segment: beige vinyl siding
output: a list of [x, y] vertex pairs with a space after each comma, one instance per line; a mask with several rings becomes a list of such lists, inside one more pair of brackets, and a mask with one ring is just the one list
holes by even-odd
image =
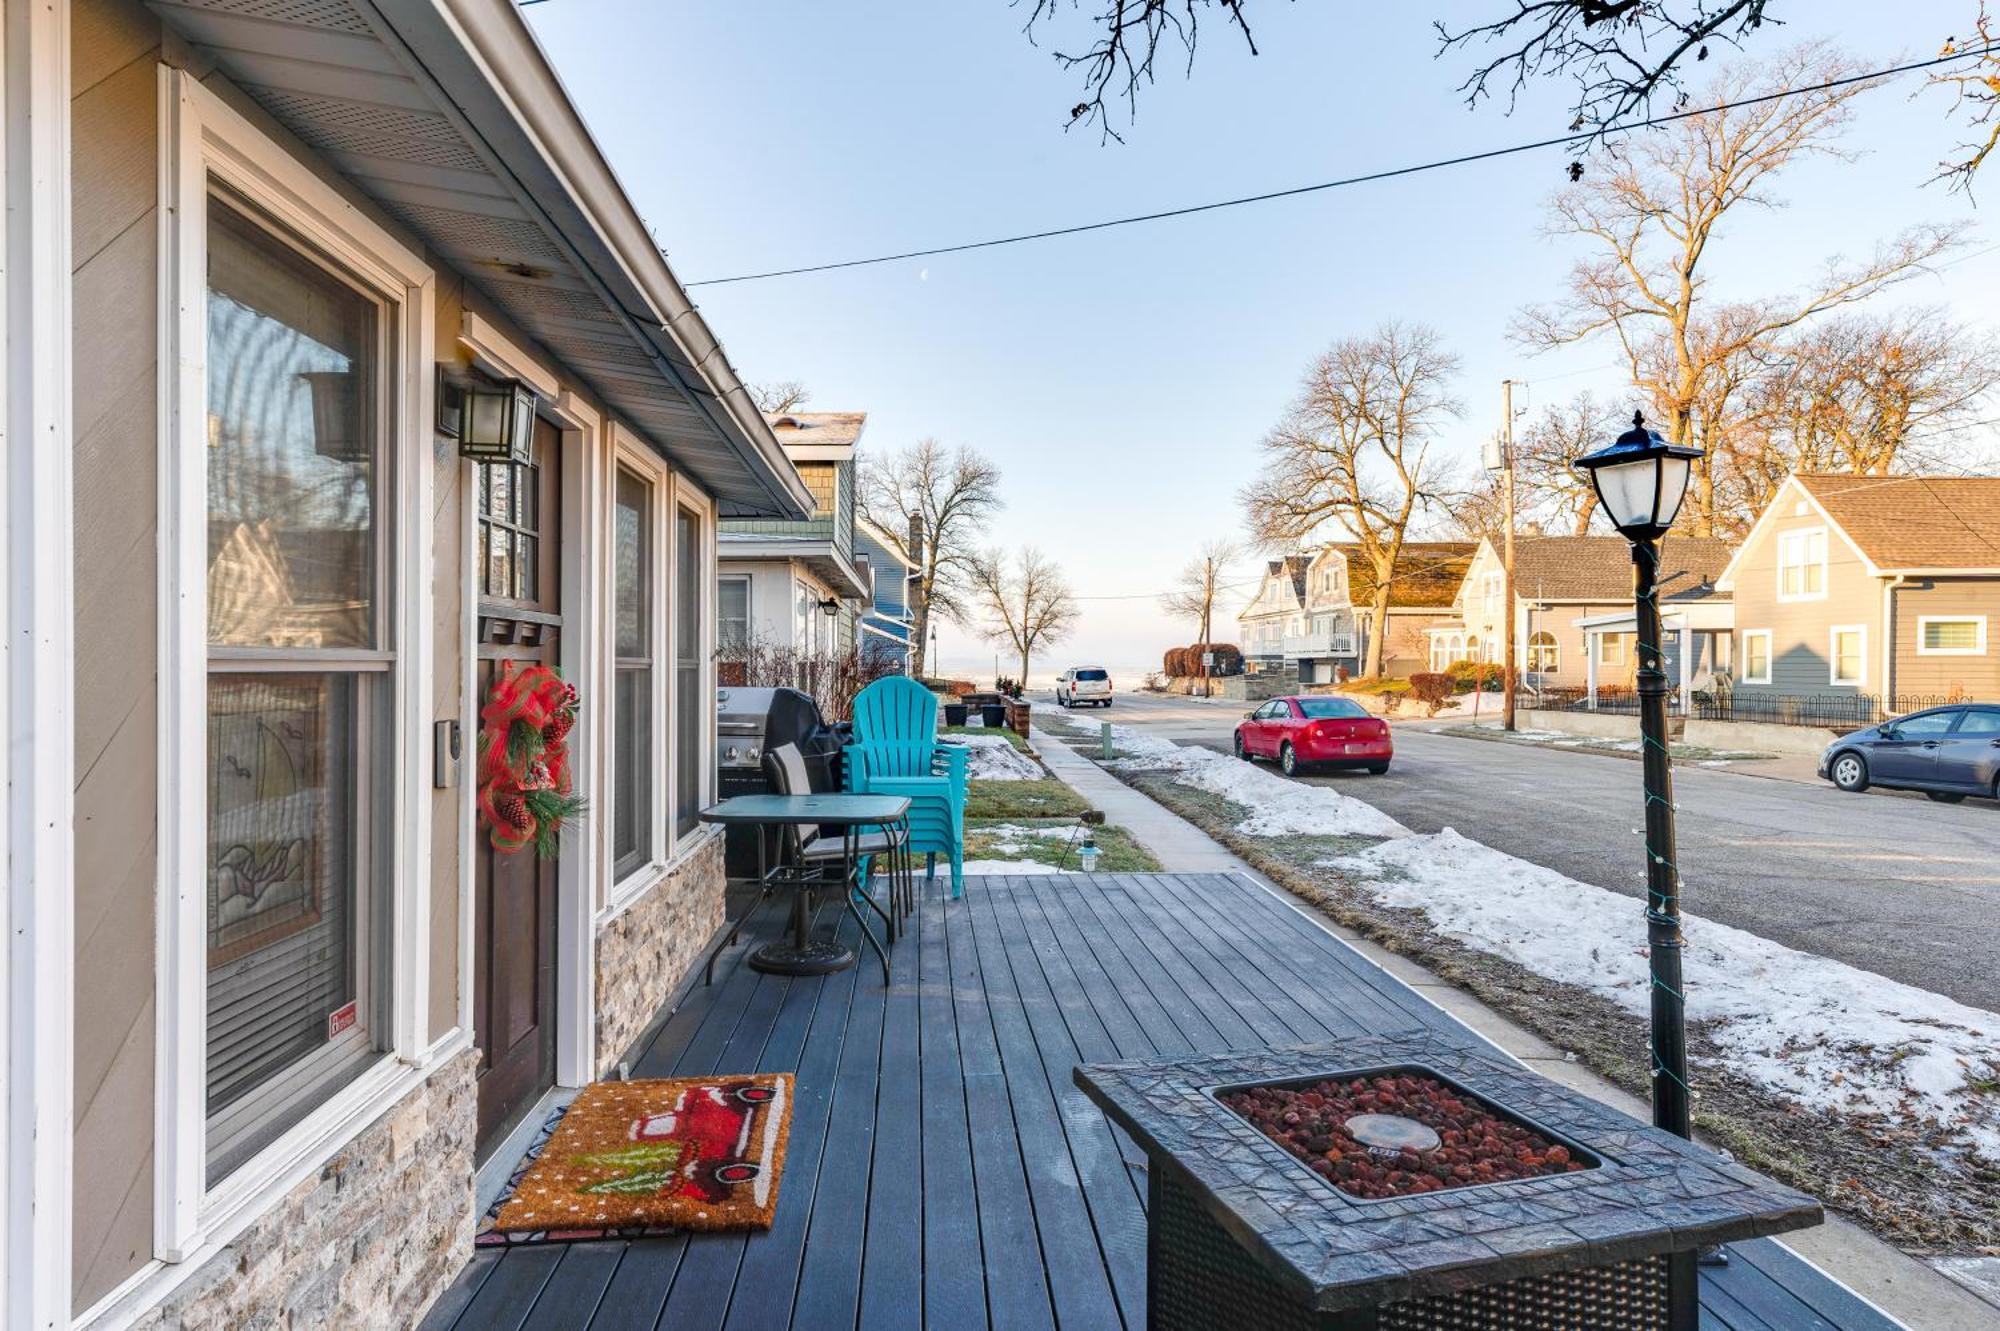
[[[1879, 694], [1882, 687], [1882, 580], [1870, 574], [1859, 552], [1810, 504], [1805, 515], [1793, 511], [1801, 495], [1796, 486], [1786, 486], [1775, 501], [1780, 510], [1756, 532], [1743, 551], [1734, 574], [1735, 661], [1743, 661], [1742, 634], [1747, 631], [1770, 629], [1771, 682], [1767, 685], [1736, 682], [1738, 692], [1801, 696]], [[1826, 596], [1813, 600], [1780, 600], [1777, 594], [1779, 533], [1826, 526]], [[1830, 685], [1830, 631], [1835, 626], [1859, 625], [1865, 628], [1864, 681], [1860, 686]]]
[[74, 465], [76, 614], [76, 1010], [72, 1298], [81, 1311], [151, 1259], [155, 1028], [154, 983], [157, 758], [156, 661], [157, 215], [157, 72], [162, 28], [148, 9], [128, 0], [75, 0], [72, 11]]
[[[1912, 699], [1941, 698], [1957, 691], [1981, 700], [2000, 700], [2000, 578], [1936, 579], [1918, 580], [1895, 589], [1895, 694]], [[1981, 655], [1926, 655], [1920, 653], [1919, 621], [1926, 617], [1973, 617], [1986, 619], [1985, 652]]]
[[[1524, 603], [1520, 619], [1519, 668], [1525, 671], [1527, 659], [1526, 646], [1535, 633], [1546, 632], [1554, 635], [1558, 649], [1558, 668], [1542, 677], [1549, 687], [1582, 687], [1588, 683], [1585, 632], [1576, 625], [1578, 620], [1631, 612], [1632, 607], [1626, 603], [1589, 602]], [[1628, 651], [1625, 666], [1600, 667], [1599, 686], [1629, 686], [1632, 681], [1631, 657]]]

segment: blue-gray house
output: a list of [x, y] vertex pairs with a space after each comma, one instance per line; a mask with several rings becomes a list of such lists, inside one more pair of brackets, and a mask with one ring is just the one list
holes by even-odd
[[873, 574], [873, 599], [861, 622], [860, 647], [870, 659], [889, 661], [897, 671], [907, 671], [912, 647], [913, 619], [910, 583], [918, 563], [906, 543], [863, 516], [855, 522], [854, 543], [857, 556], [864, 557]]

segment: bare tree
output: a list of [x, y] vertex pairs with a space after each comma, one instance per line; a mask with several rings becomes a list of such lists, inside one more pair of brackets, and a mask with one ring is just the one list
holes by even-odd
[[928, 637], [935, 615], [957, 624], [967, 621], [967, 594], [977, 560], [977, 541], [986, 523], [1003, 505], [999, 495], [1000, 472], [992, 462], [968, 447], [949, 449], [932, 437], [886, 457], [863, 456], [860, 489], [863, 509], [874, 519], [899, 534], [916, 535], [913, 618], [912, 675], [921, 678], [926, 673]]
[[1242, 495], [1251, 530], [1261, 542], [1289, 547], [1332, 529], [1353, 538], [1373, 569], [1375, 586], [1364, 674], [1380, 676], [1391, 588], [1397, 563], [1414, 519], [1440, 502], [1441, 467], [1430, 456], [1430, 446], [1446, 422], [1462, 412], [1449, 390], [1460, 364], [1433, 329], [1390, 322], [1368, 337], [1339, 340], [1307, 369], [1298, 398], [1264, 443], [1265, 466]]
[[1032, 655], [1037, 648], [1056, 644], [1071, 634], [1080, 616], [1080, 609], [1059, 567], [1032, 547], [1022, 547], [1011, 561], [1002, 550], [989, 551], [975, 562], [972, 576], [977, 599], [984, 618], [981, 634], [990, 641], [1010, 647], [1019, 656], [1021, 685], [1027, 684]]
[[[1719, 305], [1709, 299], [1705, 267], [1731, 209], [1773, 206], [1770, 179], [1792, 161], [1812, 155], [1840, 156], [1830, 142], [1848, 119], [1848, 101], [1869, 84], [1861, 83], [1691, 117], [1626, 146], [1612, 171], [1597, 174], [1551, 199], [1550, 234], [1584, 240], [1591, 253], [1574, 265], [1564, 300], [1527, 309], [1517, 322], [1516, 334], [1528, 347], [1548, 349], [1603, 335], [1617, 339], [1662, 428], [1676, 441], [1696, 441], [1699, 409], [1733, 360], [1760, 343], [1819, 315], [1865, 299], [1922, 270], [1927, 261], [1959, 244], [1960, 227], [1912, 227], [1859, 263], [1830, 262], [1820, 278], [1799, 293]], [[1823, 45], [1805, 45], [1769, 63], [1756, 77], [1730, 76], [1714, 85], [1718, 103], [1816, 84], [1853, 71]], [[1715, 451], [1697, 465], [1688, 512], [1694, 534], [1714, 534], [1718, 520]]]
[[[1715, 47], [1740, 47], [1783, 22], [1776, 11], [1806, 12], [1802, 0], [1513, 0], [1511, 11], [1482, 22], [1435, 21], [1439, 57], [1480, 48], [1484, 54], [1459, 86], [1469, 105], [1504, 98], [1510, 113], [1522, 88], [1544, 79], [1568, 79], [1575, 87], [1572, 129], [1581, 145], [1609, 140], [1624, 125], [1665, 109], [1685, 110], [1690, 100], [1683, 81], [1687, 69], [1707, 61]], [[1251, 56], [1259, 50], [1248, 16], [1249, 0], [1094, 0], [1088, 7], [1088, 39], [1054, 52], [1057, 63], [1082, 75], [1084, 96], [1068, 112], [1068, 126], [1096, 123], [1107, 138], [1122, 138], [1111, 126], [1113, 104], [1123, 102], [1126, 120], [1134, 117], [1140, 88], [1152, 84], [1162, 52], [1191, 75], [1204, 17], [1238, 35]], [[2000, 143], [2000, 52], [1990, 51], [1932, 77], [1931, 83], [1954, 89], [1953, 114], [1963, 114], [1977, 135], [1939, 168], [1938, 178], [1967, 191], [1977, 171]], [[1944, 39], [1941, 55], [1980, 51], [2000, 43], [2000, 27], [1982, 0], [1969, 37]], [[1025, 27], [1029, 35], [1062, 24], [1068, 12], [1086, 8], [1080, 1], [1033, 0]]]
[[1203, 644], [1211, 643], [1214, 609], [1226, 586], [1232, 565], [1242, 557], [1243, 551], [1235, 541], [1224, 538], [1210, 541], [1203, 546], [1198, 556], [1183, 567], [1171, 589], [1160, 598], [1161, 606], [1167, 613], [1192, 619], [1197, 624], [1198, 641]]
[[1443, 20], [1434, 24], [1442, 53], [1477, 44], [1499, 51], [1468, 76], [1460, 88], [1471, 106], [1504, 92], [1510, 109], [1522, 88], [1541, 76], [1568, 76], [1577, 87], [1573, 127], [1596, 135], [1651, 107], [1656, 94], [1670, 93], [1676, 110], [1689, 100], [1679, 78], [1685, 63], [1706, 61], [1712, 43], [1736, 44], [1775, 20], [1766, 14], [1772, 0], [1517, 0], [1510, 14], [1458, 29]]
[[748, 383], [746, 389], [762, 414], [773, 416], [798, 411], [810, 401], [811, 391], [799, 380], [786, 380], [767, 384]]
[[1517, 477], [1524, 508], [1551, 529], [1577, 535], [1587, 535], [1598, 504], [1595, 488], [1572, 464], [1575, 458], [1604, 445], [1628, 427], [1618, 411], [1586, 391], [1573, 396], [1568, 402], [1544, 408], [1519, 435], [1516, 448]]
[[1816, 325], [1762, 351], [1737, 443], [1743, 512], [1756, 512], [1791, 472], [1831, 471], [1881, 475], [1899, 471], [1957, 470], [1967, 459], [1962, 434], [1983, 415], [2000, 383], [2000, 347], [1993, 338], [1957, 324], [1939, 309], [1919, 308], [1878, 315], [1858, 314]]
[[1976, 136], [1961, 146], [1954, 157], [1940, 163], [1937, 177], [1970, 194], [1974, 177], [1986, 160], [2000, 145], [2000, 48], [2000, 20], [1993, 19], [1985, 0], [1981, 0], [1971, 39], [1961, 42], [1955, 37], [1946, 40], [1942, 54], [1950, 55], [1960, 51], [1984, 51], [1970, 68], [1954, 67], [1931, 77], [1932, 85], [1950, 87], [1954, 92], [1953, 113], [1963, 113]]

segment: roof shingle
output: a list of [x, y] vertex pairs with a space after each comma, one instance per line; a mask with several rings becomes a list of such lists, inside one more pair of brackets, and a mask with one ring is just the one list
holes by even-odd
[[[1476, 543], [1456, 541], [1407, 542], [1400, 551], [1391, 576], [1390, 608], [1444, 608], [1452, 606], [1460, 583], [1477, 549]], [[1374, 566], [1358, 544], [1339, 543], [1334, 548], [1346, 554], [1351, 602], [1357, 606], [1372, 605], [1377, 584]]]
[[[1632, 553], [1628, 540], [1618, 536], [1517, 536], [1515, 542], [1515, 587], [1519, 597], [1536, 600], [1620, 601], [1633, 595]], [[1687, 536], [1672, 532], [1661, 542], [1660, 585], [1662, 595], [1669, 597], [1693, 590], [1720, 577], [1732, 554], [1731, 543], [1719, 538]]]
[[1946, 477], [1803, 474], [1794, 477], [1873, 563], [1883, 569], [2000, 569], [2000, 477]]

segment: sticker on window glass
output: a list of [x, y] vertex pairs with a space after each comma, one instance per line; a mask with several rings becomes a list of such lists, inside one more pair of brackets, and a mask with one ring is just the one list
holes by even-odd
[[351, 1000], [327, 1015], [327, 1037], [329, 1042], [356, 1026], [358, 1015], [358, 1002]]

